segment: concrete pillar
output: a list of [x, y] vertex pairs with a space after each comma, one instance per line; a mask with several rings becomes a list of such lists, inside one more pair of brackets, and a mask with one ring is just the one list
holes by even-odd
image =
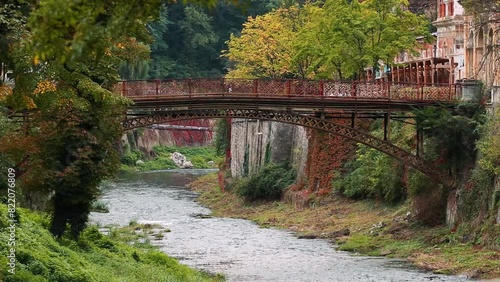
[[480, 81], [474, 80], [462, 80], [462, 100], [471, 100], [476, 93], [480, 90]]

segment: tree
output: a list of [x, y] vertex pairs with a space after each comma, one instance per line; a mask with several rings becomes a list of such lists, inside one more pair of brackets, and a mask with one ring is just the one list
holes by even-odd
[[238, 6], [222, 1], [215, 7], [209, 8], [198, 5], [184, 5], [180, 3], [168, 6], [168, 9], [163, 9], [158, 20], [149, 24], [149, 28], [154, 38], [154, 42], [150, 45], [152, 50], [149, 74], [151, 78], [174, 78], [197, 77], [221, 77], [227, 70], [227, 59], [220, 56], [220, 51], [227, 48], [225, 43], [229, 38], [229, 33], [239, 33], [247, 17], [263, 14], [273, 8], [277, 7], [277, 1], [257, 0], [241, 1]]
[[[134, 62], [138, 57], [144, 59], [150, 48], [139, 42], [151, 39], [144, 23], [157, 18], [161, 0], [108, 2], [103, 0], [71, 1], [41, 0], [35, 1], [12, 1], [0, 11], [3, 39], [6, 35], [9, 43], [2, 45], [2, 55], [14, 74], [15, 87], [5, 102], [11, 111], [34, 109], [30, 121], [21, 132], [8, 131], [12, 138], [0, 145], [0, 155], [9, 157], [20, 172], [19, 178], [24, 191], [44, 191], [51, 196], [52, 212], [51, 230], [54, 235], [61, 236], [69, 224], [72, 237], [77, 237], [86, 224], [91, 204], [98, 195], [98, 185], [102, 180], [111, 176], [117, 171], [119, 162], [115, 144], [121, 135], [120, 122], [128, 100], [111, 92], [118, 77], [117, 71], [121, 62]], [[30, 143], [21, 151], [9, 145], [11, 140], [26, 140], [17, 144]], [[212, 4], [215, 1], [197, 1]], [[13, 13], [13, 18], [5, 17]], [[6, 133], [0, 132], [4, 137]]]
[[354, 77], [361, 72], [367, 64], [364, 54], [365, 36], [363, 32], [360, 7], [359, 3], [355, 2], [350, 3], [345, 0], [332, 0], [325, 3], [322, 7], [306, 6], [303, 8], [311, 9], [310, 13], [313, 17], [309, 25], [302, 30], [296, 45], [298, 54], [307, 54], [312, 57], [311, 71], [315, 73], [314, 77], [321, 78], [334, 78], [341, 79]]
[[214, 48], [218, 40], [218, 36], [215, 34], [211, 18], [199, 8], [194, 6], [189, 6], [175, 5], [169, 11], [169, 18], [174, 24], [169, 25], [168, 36], [165, 41], [169, 47], [168, 52], [168, 57], [173, 59], [175, 63], [172, 67], [169, 77], [192, 77], [221, 76], [220, 72], [213, 70], [218, 68], [213, 60], [217, 58], [218, 51]]
[[[496, 0], [461, 0], [460, 2], [462, 6], [466, 9], [466, 11], [472, 14], [477, 17], [482, 17], [487, 16], [491, 22], [498, 22], [500, 19], [496, 14], [500, 13], [500, 3]], [[495, 16], [490, 18], [489, 16]]]
[[408, 0], [368, 0], [361, 3], [362, 11], [362, 19], [364, 22], [364, 33], [366, 36], [365, 54], [374, 71], [379, 68], [380, 61], [383, 61], [386, 65], [391, 63], [394, 57], [403, 50], [413, 51], [417, 44], [415, 39], [419, 36], [424, 36], [428, 42], [432, 38], [428, 31], [425, 17], [416, 15], [407, 10], [408, 4]]
[[413, 50], [417, 44], [416, 37], [421, 36], [431, 38], [427, 28], [428, 23], [423, 16], [417, 16], [406, 10], [408, 3], [404, 0], [368, 0], [363, 2], [344, 0], [329, 0], [324, 2], [310, 3], [304, 5], [278, 9], [265, 15], [248, 19], [240, 36], [233, 35], [228, 42], [228, 51], [224, 54], [235, 66], [229, 76], [265, 77], [342, 78], [359, 78], [364, 75], [364, 69], [370, 66], [377, 70], [383, 64], [390, 64], [395, 56], [403, 50]]
[[297, 5], [289, 8], [280, 8], [267, 14], [253, 18], [248, 18], [239, 37], [232, 34], [228, 42], [228, 50], [222, 54], [231, 61], [235, 66], [228, 74], [229, 77], [266, 77], [275, 78], [292, 77], [297, 76], [297, 71], [294, 67], [292, 62], [293, 52], [293, 43], [296, 39], [299, 30], [298, 21], [294, 21], [299, 15], [300, 10]]

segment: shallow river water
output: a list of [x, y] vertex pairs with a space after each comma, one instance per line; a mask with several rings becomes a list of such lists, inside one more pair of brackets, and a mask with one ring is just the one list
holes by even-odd
[[459, 281], [468, 281], [463, 277], [445, 276], [419, 271], [400, 261], [383, 258], [357, 256], [344, 252], [336, 251], [335, 246], [325, 240], [317, 239], [310, 240], [298, 239], [290, 232], [271, 228], [267, 229], [260, 228], [255, 224], [246, 220], [222, 218], [201, 218], [195, 215], [210, 214], [210, 210], [196, 202], [197, 193], [186, 189], [185, 185], [207, 171], [201, 170], [175, 170], [130, 175], [104, 186], [102, 200], [108, 204], [110, 213], [92, 214], [91, 220], [102, 225], [112, 224], [127, 225], [134, 219], [141, 223], [158, 223], [172, 230], [161, 240], [155, 240], [151, 242], [159, 246], [162, 251], [176, 258], [183, 264], [213, 273], [223, 273], [229, 281], [281, 281], [285, 282], [320, 281]]

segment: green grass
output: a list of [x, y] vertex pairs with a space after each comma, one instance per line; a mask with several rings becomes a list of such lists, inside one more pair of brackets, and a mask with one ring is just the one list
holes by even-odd
[[4, 203], [0, 207], [0, 240], [3, 244], [0, 244], [0, 262], [2, 266], [0, 272], [0, 281], [10, 282], [14, 281], [25, 282], [37, 281], [64, 282], [108, 281], [112, 282], [117, 281], [222, 281], [220, 276], [215, 277], [189, 268], [180, 264], [174, 259], [157, 250], [146, 242], [141, 244], [135, 242], [141, 235], [134, 234], [135, 229], [144, 227], [133, 225], [123, 229], [112, 229], [109, 235], [102, 235], [96, 227], [90, 227], [85, 230], [77, 241], [64, 238], [56, 240], [47, 229], [49, 222], [47, 215], [39, 214], [23, 209], [18, 209], [20, 223], [16, 225], [16, 272], [13, 276], [6, 267], [8, 250], [6, 243], [10, 234], [6, 227], [10, 225], [7, 221], [7, 207]]
[[356, 234], [350, 237], [349, 237], [347, 241], [338, 248], [341, 249], [339, 250], [356, 252], [369, 253], [377, 248], [377, 244], [372, 236], [367, 235], [363, 234]]
[[[170, 158], [171, 154], [175, 152], [178, 152], [186, 156], [187, 160], [192, 162], [194, 168], [202, 169], [203, 168], [216, 168], [217, 164], [223, 159], [221, 157], [216, 155], [216, 148], [212, 146], [180, 147], [175, 146], [169, 147], [158, 146], [153, 148], [154, 153], [156, 157], [150, 160], [143, 160], [145, 164], [136, 165], [136, 161], [140, 159], [136, 151], [127, 154], [122, 157], [122, 165], [121, 170], [125, 172], [138, 171], [148, 171], [170, 169], [174, 169], [178, 168]], [[215, 165], [214, 167], [208, 165], [208, 161], [213, 161]]]

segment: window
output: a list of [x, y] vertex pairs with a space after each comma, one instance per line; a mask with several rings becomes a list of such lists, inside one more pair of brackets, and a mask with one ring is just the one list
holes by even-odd
[[445, 5], [444, 0], [439, 0], [438, 13], [439, 16], [437, 17], [441, 18], [445, 17], [446, 13], [446, 3]]

